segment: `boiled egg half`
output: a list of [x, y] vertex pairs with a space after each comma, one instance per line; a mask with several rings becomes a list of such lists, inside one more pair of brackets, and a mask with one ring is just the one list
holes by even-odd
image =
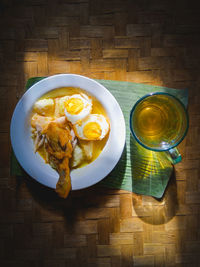
[[73, 124], [74, 124], [78, 121], [82, 120], [88, 116], [91, 112], [92, 108], [92, 100], [86, 95], [82, 93], [80, 94], [75, 94], [69, 97], [64, 103], [65, 110], [64, 108], [65, 115], [68, 121], [69, 121]]
[[82, 121], [74, 125], [74, 129], [77, 136], [79, 138], [83, 140], [102, 140], [107, 134], [109, 130], [109, 124], [105, 117], [103, 115], [99, 114], [90, 114]]

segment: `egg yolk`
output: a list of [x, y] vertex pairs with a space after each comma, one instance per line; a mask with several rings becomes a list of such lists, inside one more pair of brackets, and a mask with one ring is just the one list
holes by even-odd
[[72, 98], [68, 99], [65, 103], [65, 107], [68, 113], [70, 113], [72, 115], [76, 115], [78, 114], [83, 110], [84, 106], [84, 105], [83, 101], [79, 98]]
[[99, 139], [100, 135], [101, 137], [102, 130], [100, 125], [96, 122], [90, 122], [86, 124], [83, 129], [83, 133], [86, 138], [88, 138], [88, 140], [95, 140]]

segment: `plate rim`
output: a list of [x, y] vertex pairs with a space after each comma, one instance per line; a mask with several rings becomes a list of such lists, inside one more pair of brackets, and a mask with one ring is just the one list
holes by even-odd
[[[115, 154], [115, 162], [116, 163], [112, 162], [112, 168], [110, 168], [108, 172], [102, 171], [101, 176], [99, 173], [98, 179], [93, 179], [91, 183], [85, 185], [83, 184], [79, 186], [78, 185], [72, 186], [72, 190], [77, 190], [89, 187], [97, 183], [105, 178], [115, 167], [119, 161], [123, 152], [125, 146], [126, 138], [126, 127], [125, 122], [124, 115], [118, 102], [114, 96], [105, 86], [91, 78], [82, 75], [76, 74], [55, 74], [57, 75], [52, 75], [45, 78], [39, 81], [34, 84], [25, 92], [16, 105], [12, 115], [10, 126], [10, 135], [11, 143], [13, 150], [14, 153], [17, 159], [22, 167], [33, 179], [46, 186], [51, 188], [55, 188], [55, 186], [51, 186], [38, 180], [35, 176], [34, 178], [31, 172], [24, 166], [22, 161], [19, 155], [13, 140], [14, 130], [14, 125], [16, 117], [16, 113], [23, 102], [27, 95], [29, 95], [31, 91], [35, 90], [35, 87], [40, 87], [42, 84], [58, 77], [64, 78], [68, 78], [71, 77], [72, 79], [77, 77], [92, 82], [92, 83], [97, 85], [97, 87], [101, 87], [108, 95], [110, 95], [111, 99], [114, 100], [115, 104], [117, 107], [120, 114], [120, 122], [122, 123], [120, 126], [121, 135], [122, 139], [120, 141], [118, 155], [116, 156]], [[46, 91], [40, 94], [37, 98], [37, 99], [41, 97], [41, 96], [49, 91], [56, 89], [54, 86], [52, 89], [46, 89]], [[82, 175], [79, 173], [83, 171], [85, 167], [81, 168], [76, 169], [77, 174]], [[86, 166], [91, 166], [96, 160]], [[71, 171], [71, 177], [73, 174], [74, 170]], [[103, 152], [104, 151], [102, 151], [98, 158], [96, 159], [98, 159]], [[47, 164], [43, 162], [44, 165], [49, 165]], [[87, 90], [83, 88], [83, 91], [84, 89], [87, 93]], [[28, 115], [29, 114], [26, 114], [26, 119]], [[65, 85], [66, 87], [71, 85]], [[62, 86], [58, 86], [57, 88], [61, 87]], [[108, 145], [106, 144], [105, 148]], [[82, 88], [81, 86], [78, 87]], [[90, 90], [89, 93], [91, 93]], [[32, 105], [31, 108], [32, 110]], [[109, 140], [110, 136], [108, 139]]]

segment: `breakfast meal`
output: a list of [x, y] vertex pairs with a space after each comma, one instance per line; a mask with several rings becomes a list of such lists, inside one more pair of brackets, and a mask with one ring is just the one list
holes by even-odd
[[31, 115], [32, 136], [34, 143], [34, 148], [44, 160], [48, 164], [58, 172], [59, 178], [56, 187], [56, 191], [60, 197], [66, 198], [71, 190], [70, 170], [82, 167], [94, 161], [99, 155], [103, 149], [107, 141], [110, 128], [109, 120], [105, 110], [100, 102], [94, 97], [79, 88], [69, 87], [63, 87], [51, 91], [38, 99], [34, 105]]

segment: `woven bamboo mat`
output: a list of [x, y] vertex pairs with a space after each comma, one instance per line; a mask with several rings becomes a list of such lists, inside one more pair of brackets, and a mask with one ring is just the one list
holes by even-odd
[[[200, 103], [199, 70], [200, 38], [199, 34], [200, 16], [198, 6], [187, 1], [137, 1], [73, 0], [67, 1], [24, 0], [19, 2], [14, 0], [2, 0], [0, 6], [0, 167], [0, 266], [51, 266], [99, 266], [103, 267], [134, 266], [198, 266], [200, 259], [199, 255], [200, 243], [199, 220], [200, 208], [200, 185], [199, 181], [200, 171]], [[189, 104], [190, 128], [187, 137], [180, 146], [184, 161], [175, 167], [173, 176], [162, 199], [158, 201], [154, 198], [121, 191], [95, 187], [74, 193], [66, 200], [58, 199], [54, 192], [43, 187], [27, 177], [16, 178], [9, 175], [10, 142], [9, 133], [10, 118], [17, 102], [23, 93], [26, 80], [34, 76], [49, 76], [58, 73], [77, 73], [96, 79], [127, 81], [182, 89], [189, 88]]]

